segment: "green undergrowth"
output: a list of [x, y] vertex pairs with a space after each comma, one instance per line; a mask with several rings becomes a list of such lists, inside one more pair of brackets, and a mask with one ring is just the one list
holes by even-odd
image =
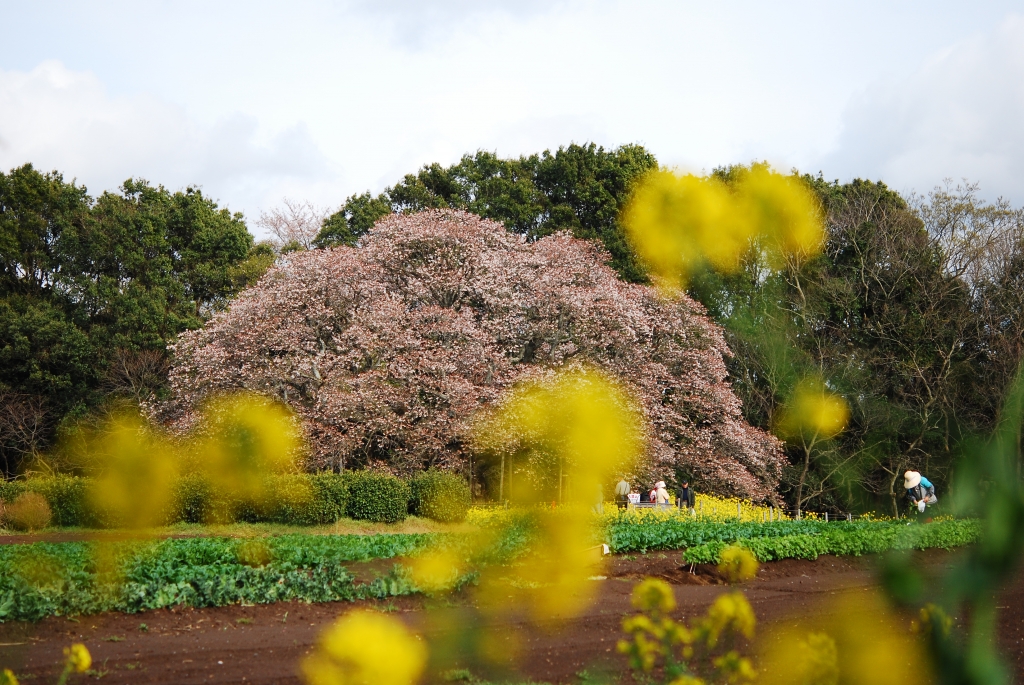
[[[388, 597], [419, 592], [408, 571], [397, 563], [371, 581], [357, 581], [349, 565], [353, 563], [412, 556], [424, 550], [447, 546], [467, 563], [456, 587], [472, 582], [481, 566], [516, 562], [529, 547], [540, 519], [529, 511], [510, 511], [482, 520], [460, 532], [363, 535], [288, 534], [247, 537], [202, 537], [145, 541], [37, 543], [0, 546], [0, 621], [37, 620], [46, 616], [88, 614], [111, 610], [131, 613], [180, 605], [202, 607], [287, 601], [324, 602]], [[880, 553], [893, 549], [951, 548], [972, 543], [981, 535], [978, 521], [950, 520], [911, 525], [898, 521], [726, 523], [669, 517], [645, 522], [611, 521], [603, 537], [615, 553], [685, 549], [684, 560], [693, 563], [717, 563], [724, 547], [735, 543], [752, 550], [761, 562], [789, 558], [813, 559], [822, 554], [856, 555]]]
[[415, 590], [399, 571], [358, 585], [344, 563], [391, 558], [416, 552], [435, 541], [432, 535], [328, 536], [284, 535], [275, 537], [246, 539], [212, 538], [173, 539], [156, 542], [98, 543], [80, 542], [0, 546], [0, 621], [39, 619], [49, 615], [78, 615], [113, 610], [131, 613], [180, 605], [199, 607], [267, 603], [289, 600], [316, 602], [377, 598], [406, 594]]
[[[853, 521], [790, 520], [769, 523], [753, 522], [721, 522], [696, 520], [681, 516], [668, 516], [658, 519], [636, 523], [627, 519], [610, 521], [606, 529], [606, 541], [614, 553], [645, 553], [649, 551], [692, 549], [704, 546], [728, 545], [745, 540], [758, 540], [795, 537], [816, 539], [826, 535], [831, 540], [863, 541], [868, 547], [906, 536], [912, 537], [922, 530], [937, 531], [922, 538], [929, 546], [950, 547], [974, 542], [980, 530], [976, 522], [969, 520], [945, 520], [932, 523], [907, 525], [907, 521], [858, 519]], [[849, 550], [857, 549], [857, 543], [850, 542]], [[949, 544], [944, 544], [948, 536]]]
[[[533, 523], [531, 516], [510, 516], [487, 526], [493, 534], [480, 536], [443, 533], [360, 535], [323, 535], [293, 534], [246, 538], [204, 537], [122, 542], [71, 542], [0, 545], [0, 621], [37, 620], [47, 616], [89, 614], [105, 611], [135, 612], [177, 606], [209, 607], [236, 604], [260, 604], [292, 600], [308, 602], [347, 601], [403, 595], [419, 591], [406, 569], [399, 564], [368, 582], [358, 582], [346, 564], [411, 556], [431, 547], [447, 546], [475, 566], [509, 562], [519, 556], [530, 540]], [[459, 580], [459, 586], [474, 579], [472, 570]]]
[[980, 538], [981, 522], [973, 520], [948, 520], [930, 523], [909, 525], [897, 521], [883, 522], [878, 521], [823, 523], [819, 526], [796, 527], [788, 532], [783, 527], [766, 529], [761, 535], [756, 531], [743, 531], [746, 535], [738, 535], [739, 531], [724, 530], [716, 537], [706, 542], [688, 546], [683, 559], [688, 563], [718, 563], [723, 549], [734, 544], [749, 549], [762, 562], [793, 558], [813, 560], [822, 555], [853, 556], [883, 553], [892, 550], [925, 549], [932, 548], [950, 549], [974, 543]]

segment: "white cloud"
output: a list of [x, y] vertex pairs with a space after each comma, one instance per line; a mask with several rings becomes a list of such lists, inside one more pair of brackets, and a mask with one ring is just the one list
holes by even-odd
[[210, 125], [198, 123], [182, 108], [145, 93], [112, 98], [94, 74], [69, 70], [57, 61], [45, 61], [30, 72], [0, 71], [0, 168], [7, 169], [29, 162], [41, 170], [56, 169], [88, 186], [93, 194], [115, 188], [129, 177], [142, 177], [175, 189], [200, 182], [207, 193], [251, 214], [258, 206], [276, 203], [291, 186], [329, 183], [333, 175], [329, 164], [301, 124], [271, 134], [261, 131], [256, 119], [236, 112]]
[[903, 79], [877, 83], [851, 101], [843, 117], [844, 128], [835, 150], [821, 161], [826, 174], [879, 178], [900, 191], [928, 191], [944, 178], [965, 179], [980, 182], [984, 194], [993, 198], [999, 194], [1018, 204], [1024, 203], [1024, 17], [1010, 16], [994, 30], [959, 42], [931, 58], [913, 74]]

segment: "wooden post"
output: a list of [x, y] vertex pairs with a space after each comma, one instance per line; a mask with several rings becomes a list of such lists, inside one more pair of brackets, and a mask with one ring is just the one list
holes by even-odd
[[741, 510], [742, 505], [739, 501], [737, 504], [737, 517], [740, 521], [741, 520], [742, 514], [742, 508]]
[[503, 491], [503, 487], [505, 464], [505, 456], [503, 452], [501, 459], [501, 468], [499, 482], [499, 502], [504, 502]]
[[829, 516], [827, 510], [825, 513], [825, 519], [824, 519], [826, 523], [829, 521]]

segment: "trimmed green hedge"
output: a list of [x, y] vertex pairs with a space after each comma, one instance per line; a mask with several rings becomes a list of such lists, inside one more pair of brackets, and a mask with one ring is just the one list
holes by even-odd
[[[324, 473], [287, 475], [268, 478], [266, 486], [267, 497], [257, 502], [231, 499], [220, 496], [203, 476], [194, 474], [181, 477], [175, 485], [173, 498], [166, 519], [167, 524], [180, 522], [193, 523], [221, 521], [271, 522], [298, 525], [316, 525], [333, 523], [348, 514], [349, 480], [359, 475]], [[60, 475], [13, 481], [0, 481], [0, 501], [11, 503], [23, 492], [37, 492], [45, 498], [53, 514], [53, 525], [60, 527], [113, 527], [113, 523], [91, 509], [88, 503], [89, 478]], [[374, 518], [369, 520], [403, 520], [408, 494], [401, 501], [403, 515], [397, 519], [388, 509], [388, 518]]]
[[347, 512], [351, 518], [377, 522], [395, 523], [403, 520], [407, 517], [410, 495], [410, 491], [408, 483], [390, 474], [366, 471], [346, 472], [349, 498]]
[[460, 522], [464, 520], [471, 502], [469, 486], [460, 475], [433, 470], [429, 470], [416, 476], [410, 480], [410, 496], [409, 509], [412, 514], [442, 522]]
[[35, 492], [43, 496], [49, 505], [53, 516], [53, 525], [61, 527], [82, 526], [93, 526], [97, 523], [91, 514], [87, 503], [86, 494], [89, 480], [79, 477], [64, 475], [52, 476], [19, 481], [0, 481], [0, 500], [9, 503], [14, 501], [22, 492]]

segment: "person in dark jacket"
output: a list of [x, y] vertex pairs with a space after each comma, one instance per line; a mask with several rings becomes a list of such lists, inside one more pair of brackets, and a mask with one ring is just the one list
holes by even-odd
[[920, 513], [924, 512], [927, 506], [933, 505], [937, 503], [937, 499], [934, 485], [918, 472], [914, 471], [907, 471], [905, 474], [905, 480], [904, 484], [909, 498], [913, 506], [917, 508]]
[[689, 485], [688, 480], [683, 480], [682, 485], [676, 489], [676, 505], [682, 510], [688, 509], [692, 513], [694, 513], [695, 499], [695, 494], [693, 490]]

